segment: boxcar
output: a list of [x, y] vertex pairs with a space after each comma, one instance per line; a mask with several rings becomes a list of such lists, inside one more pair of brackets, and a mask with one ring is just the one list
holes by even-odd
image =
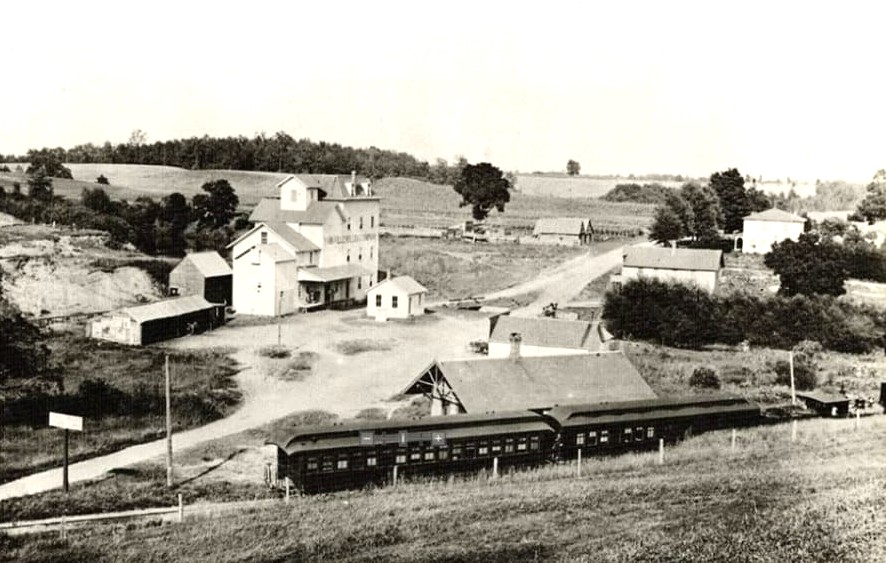
[[740, 397], [719, 395], [675, 398], [664, 398], [648, 400], [587, 405], [558, 406], [545, 413], [558, 433], [555, 442], [553, 456], [559, 459], [574, 459], [581, 450], [583, 456], [611, 453], [656, 447], [660, 438], [671, 443], [697, 432], [726, 428], [741, 427], [758, 423], [761, 415], [760, 407]]
[[550, 454], [555, 434], [545, 416], [527, 411], [506, 413], [438, 416], [408, 421], [365, 421], [325, 426], [299, 428], [293, 434], [267, 442], [277, 446], [278, 479], [289, 478], [296, 489], [306, 493], [312, 493], [390, 483], [396, 466], [398, 478], [422, 475], [437, 475], [491, 468], [496, 457], [500, 468], [543, 463]]

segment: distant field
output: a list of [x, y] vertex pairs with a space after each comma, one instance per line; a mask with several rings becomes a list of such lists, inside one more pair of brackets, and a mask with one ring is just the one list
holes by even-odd
[[566, 175], [553, 175], [519, 174], [517, 178], [517, 188], [523, 195], [540, 196], [550, 196], [568, 198], [596, 198], [604, 195], [618, 184], [635, 183], [640, 184], [657, 183], [667, 187], [680, 187], [684, 182], [642, 180], [623, 178], [601, 178], [581, 176], [574, 177]]

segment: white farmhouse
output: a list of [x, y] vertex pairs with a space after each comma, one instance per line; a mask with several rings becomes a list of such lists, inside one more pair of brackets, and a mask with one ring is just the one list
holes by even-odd
[[290, 176], [278, 184], [279, 197], [262, 199], [249, 217], [255, 226], [231, 244], [233, 264], [233, 306], [242, 314], [273, 316], [318, 308], [348, 304], [365, 300], [367, 290], [377, 281], [378, 257], [379, 199], [373, 195], [370, 181], [352, 172], [351, 176], [302, 174]]
[[427, 289], [409, 276], [400, 276], [384, 280], [373, 287], [367, 292], [367, 315], [378, 320], [385, 320], [391, 318], [409, 318], [424, 314], [424, 302]]
[[666, 281], [694, 284], [712, 294], [715, 290], [723, 263], [722, 251], [718, 250], [676, 248], [641, 247], [630, 247], [625, 251], [620, 282], [625, 283], [633, 279], [650, 278]]
[[788, 212], [773, 208], [765, 211], [752, 214], [744, 218], [742, 238], [742, 252], [746, 253], [765, 254], [771, 251], [773, 244], [788, 239], [796, 241], [803, 232], [806, 219]]

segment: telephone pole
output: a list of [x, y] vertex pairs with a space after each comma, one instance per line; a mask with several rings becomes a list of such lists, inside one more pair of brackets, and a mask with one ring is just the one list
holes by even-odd
[[172, 435], [171, 400], [171, 385], [170, 376], [169, 357], [167, 353], [165, 360], [165, 393], [166, 415], [167, 447], [166, 463], [167, 467], [167, 487], [170, 488], [173, 486], [173, 464]]

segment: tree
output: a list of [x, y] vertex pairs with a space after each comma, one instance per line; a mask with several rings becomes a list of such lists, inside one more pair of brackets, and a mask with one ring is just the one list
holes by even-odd
[[869, 224], [873, 224], [878, 221], [886, 219], [886, 171], [880, 170], [874, 177], [873, 181], [866, 188], [867, 194], [863, 200], [858, 205], [858, 213], [863, 216]]
[[485, 219], [493, 208], [500, 212], [504, 212], [505, 204], [509, 201], [511, 184], [503, 175], [500, 169], [488, 163], [481, 163], [474, 165], [465, 165], [454, 187], [455, 191], [463, 197], [459, 205], [461, 207], [468, 205], [472, 206], [472, 215], [475, 220], [481, 221]]
[[580, 172], [580, 165], [577, 161], [570, 159], [567, 164], [567, 171], [570, 176], [577, 176]]
[[714, 173], [710, 178], [710, 186], [719, 198], [723, 216], [723, 228], [728, 233], [736, 232], [743, 227], [743, 218], [750, 213], [750, 204], [744, 186], [744, 179], [737, 169], [733, 168], [723, 172]]
[[184, 232], [191, 220], [192, 211], [185, 197], [181, 193], [175, 192], [162, 198], [159, 212], [160, 224], [156, 231], [157, 245], [157, 252], [177, 256], [183, 255], [186, 246]]
[[84, 188], [81, 193], [81, 203], [86, 207], [94, 211], [105, 214], [113, 212], [113, 203], [107, 193], [101, 188]]
[[96, 178], [96, 183], [104, 185], [109, 185], [110, 183], [107, 177], [106, 177], [102, 174]]
[[47, 175], [42, 167], [28, 173], [28, 195], [33, 199], [43, 202], [50, 202], [53, 196], [53, 191], [52, 180]]
[[718, 238], [718, 226], [721, 214], [720, 204], [716, 193], [708, 186], [703, 187], [695, 183], [690, 182], [683, 185], [680, 194], [691, 210], [692, 218], [691, 225], [687, 225], [687, 229], [692, 237], [697, 240], [710, 240]]
[[64, 148], [52, 149], [29, 150], [27, 156], [29, 163], [26, 173], [30, 174], [34, 173], [38, 170], [42, 169], [44, 174], [51, 177], [71, 179], [73, 178], [71, 171], [63, 165], [65, 154]]
[[764, 258], [765, 265], [770, 268], [779, 276], [781, 284], [779, 294], [789, 296], [799, 294], [810, 295], [815, 294], [842, 295], [845, 291], [843, 285], [849, 274], [846, 251], [840, 245], [832, 240], [823, 237], [816, 231], [801, 233], [797, 241], [787, 240], [774, 244], [772, 249]]
[[47, 375], [47, 368], [49, 356], [49, 351], [46, 345], [44, 336], [37, 327], [29, 322], [21, 313], [16, 306], [0, 297], [0, 399], [6, 398], [10, 394], [9, 379], [25, 379], [29, 385], [33, 385], [39, 378]]
[[198, 194], [193, 197], [192, 202], [194, 213], [200, 227], [218, 228], [226, 226], [230, 223], [236, 213], [239, 200], [232, 186], [224, 179], [221, 179], [205, 183], [201, 188], [208, 195]]
[[673, 208], [667, 205], [657, 206], [654, 213], [654, 220], [650, 230], [649, 239], [662, 244], [677, 240], [685, 236], [685, 227], [681, 218]]

